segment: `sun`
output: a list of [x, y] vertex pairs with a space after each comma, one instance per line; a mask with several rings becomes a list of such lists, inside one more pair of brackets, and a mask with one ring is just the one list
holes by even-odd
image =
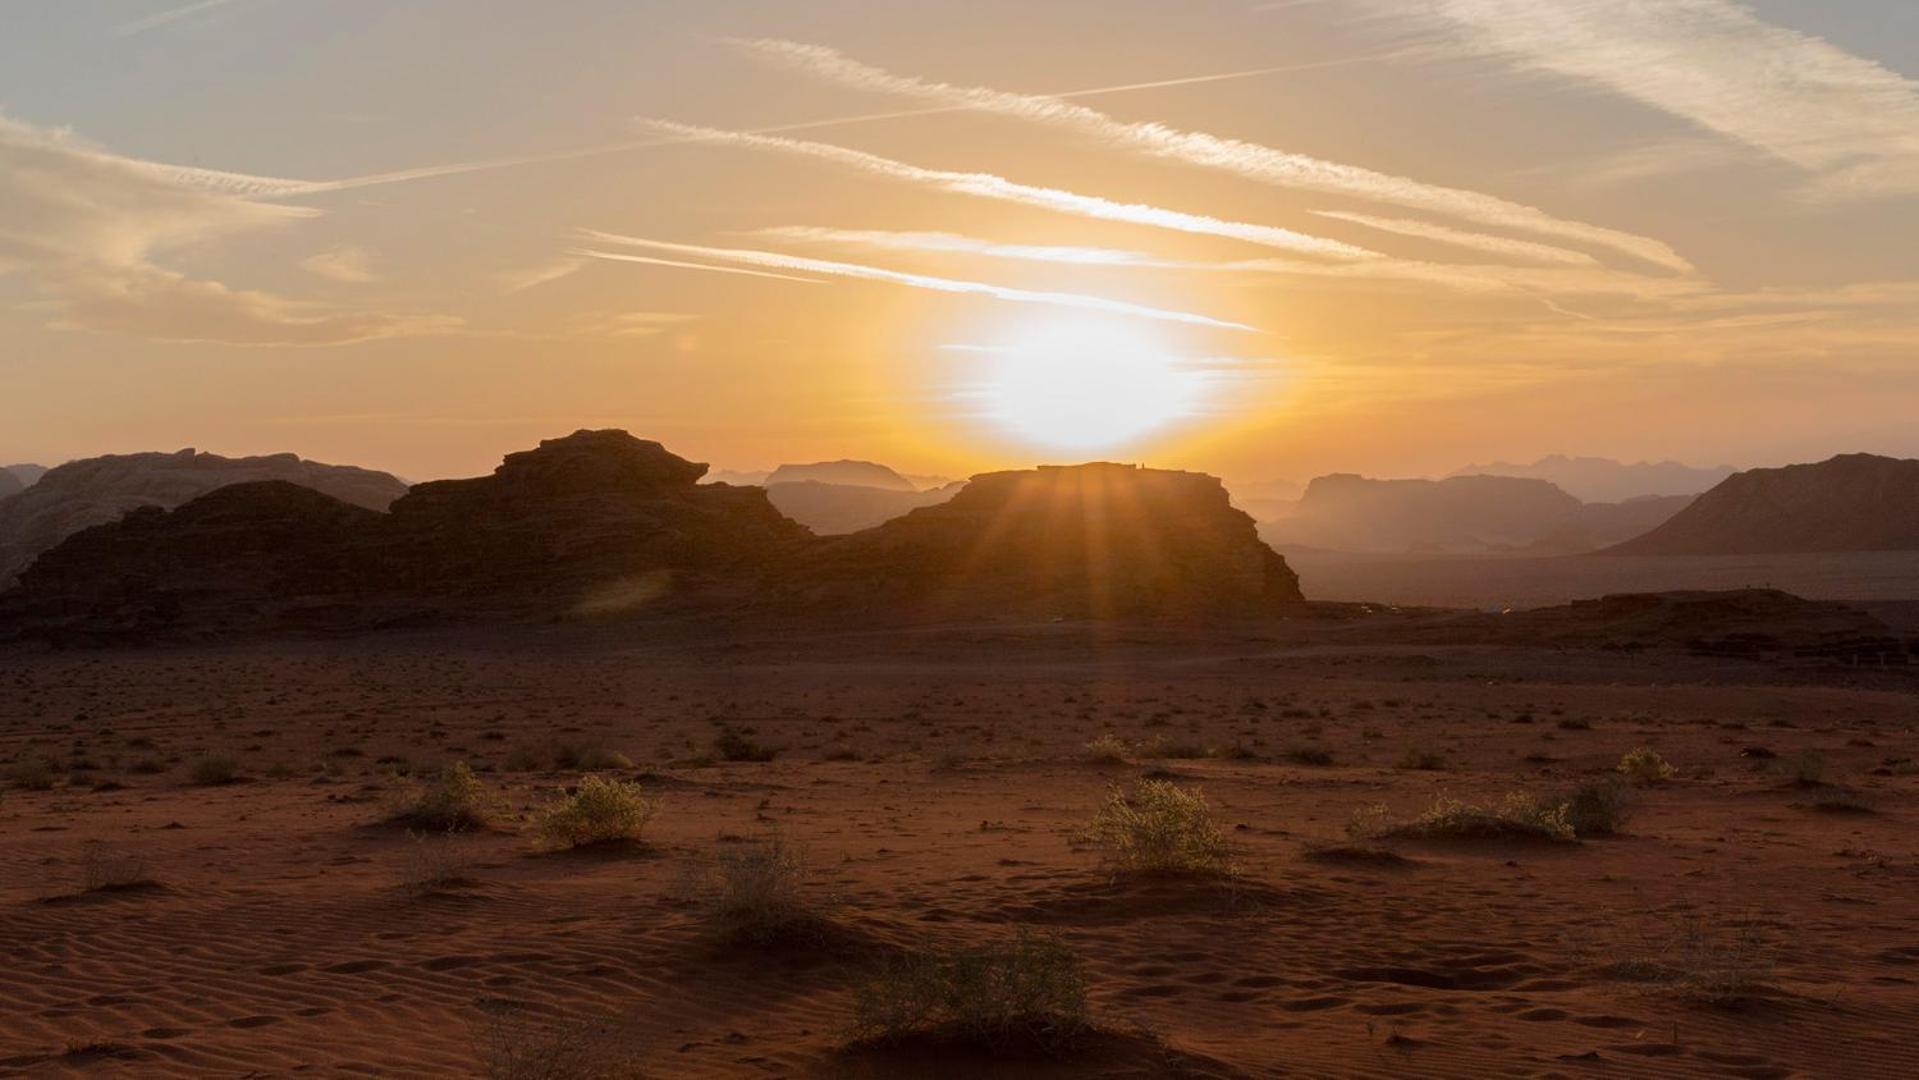
[[955, 347], [980, 356], [980, 366], [966, 379], [963, 393], [982, 420], [1021, 442], [1057, 450], [1087, 453], [1120, 448], [1203, 410], [1210, 380], [1207, 372], [1174, 353], [1149, 329], [1121, 322], [1071, 318], [1018, 327], [997, 344]]

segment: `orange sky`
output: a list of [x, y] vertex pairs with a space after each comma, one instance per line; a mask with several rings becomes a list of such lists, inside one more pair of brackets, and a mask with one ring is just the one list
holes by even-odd
[[11, 12], [0, 70], [0, 460], [39, 460], [188, 445], [234, 454], [284, 450], [426, 478], [484, 472], [504, 453], [582, 426], [620, 426], [726, 468], [849, 456], [950, 475], [1041, 460], [1123, 458], [1260, 480], [1342, 470], [1401, 476], [1557, 452], [1758, 464], [1860, 449], [1919, 455], [1919, 17], [1895, 0], [1829, 5], [1647, 0], [1321, 0], [1276, 4], [566, 4], [118, 0]]

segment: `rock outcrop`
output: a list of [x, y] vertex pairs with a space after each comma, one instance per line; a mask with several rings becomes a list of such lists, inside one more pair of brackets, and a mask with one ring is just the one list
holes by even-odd
[[806, 481], [769, 484], [764, 489], [775, 507], [819, 536], [848, 534], [877, 526], [919, 507], [935, 505], [951, 498], [965, 484], [955, 483], [939, 489], [916, 491]]
[[1471, 465], [1455, 471], [1452, 476], [1486, 475], [1540, 479], [1551, 483], [1582, 501], [1601, 503], [1624, 502], [1650, 496], [1694, 495], [1704, 492], [1736, 471], [1732, 466], [1696, 467], [1673, 461], [1625, 463], [1604, 458], [1551, 455], [1526, 465], [1501, 461], [1483, 465]]
[[2, 471], [9, 473], [18, 480], [23, 488], [32, 486], [50, 470], [42, 465], [27, 463], [5, 466]]
[[1772, 553], [1815, 553], [1919, 550], [1919, 461], [1864, 454], [1846, 454], [1819, 463], [1743, 471], [1728, 478], [1660, 526], [1639, 537], [1605, 550], [1608, 555], [1734, 555]]
[[1101, 618], [1272, 615], [1302, 602], [1297, 579], [1281, 557], [1259, 541], [1252, 518], [1233, 508], [1219, 480], [1202, 474], [1098, 463], [978, 475], [944, 504], [922, 508], [864, 532], [828, 540], [807, 553], [784, 584], [783, 599], [790, 605], [891, 618]]
[[1544, 480], [1491, 476], [1459, 476], [1436, 481], [1420, 479], [1376, 480], [1349, 474], [1337, 474], [1315, 478], [1289, 516], [1262, 522], [1261, 535], [1277, 547], [1378, 554], [1515, 554], [1538, 555], [1582, 553], [1644, 533], [1684, 507], [1690, 496], [1638, 499], [1620, 503], [1584, 503]]
[[873, 462], [852, 460], [840, 460], [805, 464], [783, 464], [771, 472], [764, 481], [765, 485], [812, 482], [827, 484], [865, 487], [904, 492], [919, 491], [918, 487], [893, 469]]
[[267, 480], [287, 481], [371, 510], [382, 510], [406, 492], [406, 486], [385, 472], [307, 461], [289, 453], [237, 459], [185, 449], [176, 453], [113, 455], [74, 461], [48, 471], [32, 487], [0, 504], [0, 590], [43, 552], [84, 529], [116, 521], [129, 512], [144, 507], [174, 508], [224, 486]]

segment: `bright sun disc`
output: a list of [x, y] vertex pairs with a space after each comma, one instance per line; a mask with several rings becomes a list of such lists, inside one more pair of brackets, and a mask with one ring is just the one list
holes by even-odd
[[1054, 323], [1017, 336], [1007, 344], [966, 350], [984, 353], [985, 363], [972, 392], [985, 419], [1021, 441], [1063, 450], [1092, 451], [1125, 445], [1161, 427], [1196, 414], [1203, 403], [1208, 377], [1168, 352], [1145, 330], [1138, 327], [1086, 322]]

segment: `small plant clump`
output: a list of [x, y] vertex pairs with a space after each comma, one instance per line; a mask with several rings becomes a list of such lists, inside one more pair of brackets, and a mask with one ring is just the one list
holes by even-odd
[[1748, 1003], [1766, 994], [1774, 964], [1767, 943], [1751, 920], [1741, 920], [1717, 929], [1698, 919], [1689, 919], [1665, 934], [1655, 935], [1618, 951], [1618, 956], [1606, 969], [1606, 973], [1620, 980], [1650, 984], [1685, 999], [1718, 1007], [1732, 1007]]
[[1103, 849], [1112, 863], [1125, 871], [1165, 874], [1218, 874], [1230, 871], [1226, 840], [1214, 823], [1203, 795], [1165, 780], [1143, 780], [1128, 794], [1116, 786], [1110, 789], [1086, 834]]
[[744, 732], [728, 729], [721, 732], [713, 741], [713, 751], [719, 759], [730, 762], [767, 762], [773, 760], [779, 750], [759, 743]]
[[716, 887], [712, 911], [730, 936], [761, 945], [820, 929], [821, 917], [806, 894], [807, 868], [804, 852], [775, 830], [762, 840], [717, 851], [714, 868]]
[[483, 828], [490, 823], [495, 810], [483, 784], [463, 760], [445, 767], [403, 807], [394, 815], [393, 819], [421, 829], [444, 832]]
[[1457, 840], [1542, 839], [1557, 842], [1570, 842], [1576, 839], [1567, 804], [1542, 802], [1525, 792], [1513, 792], [1496, 804], [1470, 803], [1442, 794], [1415, 820], [1396, 826], [1386, 826], [1382, 817], [1374, 819], [1370, 826], [1381, 831], [1373, 834], [1396, 838]]
[[148, 873], [145, 860], [139, 854], [114, 849], [100, 841], [90, 841], [82, 848], [81, 863], [84, 890], [88, 892], [107, 892], [133, 890], [153, 886], [155, 883]]
[[1657, 751], [1645, 745], [1623, 755], [1615, 770], [1634, 783], [1645, 785], [1659, 784], [1676, 776], [1676, 769]]
[[1610, 836], [1620, 833], [1631, 814], [1631, 798], [1625, 785], [1616, 778], [1582, 785], [1557, 800], [1564, 805], [1567, 820], [1577, 836]]
[[210, 754], [195, 762], [190, 773], [192, 783], [197, 786], [218, 786], [234, 783], [238, 778], [238, 761], [230, 754]]
[[1438, 753], [1409, 747], [1394, 766], [1400, 770], [1438, 771], [1446, 769], [1444, 758]]
[[575, 792], [546, 811], [539, 821], [538, 834], [542, 843], [555, 848], [567, 849], [608, 842], [638, 839], [657, 808], [657, 800], [644, 792], [639, 784], [588, 774], [580, 782]]
[[1107, 732], [1086, 743], [1084, 749], [1087, 759], [1092, 763], [1106, 765], [1124, 765], [1130, 761], [1135, 749], [1123, 739], [1113, 733]]
[[1001, 1052], [1036, 1049], [1055, 1052], [1090, 1027], [1087, 982], [1082, 963], [1069, 946], [1057, 938], [1022, 929], [1012, 941], [955, 950], [924, 948], [908, 951], [882, 963], [855, 992], [855, 1035], [882, 1042], [925, 1036]]

